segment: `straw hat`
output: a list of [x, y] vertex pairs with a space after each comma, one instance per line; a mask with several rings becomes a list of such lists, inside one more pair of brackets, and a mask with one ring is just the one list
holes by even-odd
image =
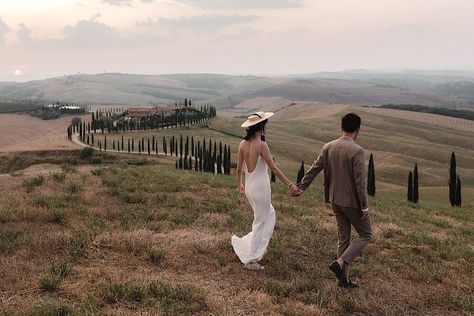
[[269, 118], [275, 114], [272, 112], [267, 112], [259, 111], [249, 116], [247, 120], [240, 126], [243, 127], [249, 127], [257, 124]]

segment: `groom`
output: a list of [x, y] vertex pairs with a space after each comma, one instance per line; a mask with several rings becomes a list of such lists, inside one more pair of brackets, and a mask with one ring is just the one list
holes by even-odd
[[[338, 233], [337, 259], [329, 265], [330, 270], [334, 273], [339, 281], [339, 286], [346, 288], [358, 287], [358, 285], [350, 280], [348, 270], [350, 263], [359, 255], [361, 251], [372, 239], [371, 222], [366, 193], [366, 187], [364, 161], [364, 149], [354, 142], [358, 135], [361, 123], [361, 118], [352, 112], [342, 117], [342, 137], [325, 144], [320, 155], [307, 172], [298, 186], [300, 190], [295, 196], [301, 195], [309, 186], [320, 172], [324, 169], [324, 185], [326, 202], [331, 204], [336, 217]], [[355, 229], [360, 237], [351, 243], [351, 224]]]

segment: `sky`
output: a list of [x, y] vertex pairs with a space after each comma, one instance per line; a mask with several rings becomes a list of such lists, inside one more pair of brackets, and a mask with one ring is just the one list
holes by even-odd
[[357, 69], [382, 70], [417, 69], [443, 69], [474, 70], [473, 0], [201, 0], [0, 0], [0, 81], [25, 81], [72, 74], [114, 72], [147, 74], [190, 73], [261, 74], [276, 75]]

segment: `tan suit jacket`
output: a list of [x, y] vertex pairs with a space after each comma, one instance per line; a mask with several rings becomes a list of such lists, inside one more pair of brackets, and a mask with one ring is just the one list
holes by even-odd
[[366, 185], [364, 155], [364, 149], [353, 141], [351, 137], [343, 136], [338, 139], [327, 143], [323, 148], [321, 153], [306, 174], [298, 186], [301, 190], [305, 191], [319, 173], [324, 169], [324, 184], [325, 198], [326, 202], [341, 206], [363, 210], [368, 208], [366, 189]]

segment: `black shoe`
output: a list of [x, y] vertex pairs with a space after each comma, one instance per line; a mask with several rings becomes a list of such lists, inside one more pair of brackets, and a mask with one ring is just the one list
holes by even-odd
[[329, 269], [334, 273], [339, 281], [340, 282], [345, 283], [344, 280], [344, 274], [342, 269], [337, 261], [335, 260], [329, 265]]
[[339, 280], [338, 285], [340, 287], [347, 288], [345, 289], [350, 288], [358, 288], [359, 286], [358, 284], [354, 282], [349, 279], [345, 282], [341, 282], [343, 281]]

